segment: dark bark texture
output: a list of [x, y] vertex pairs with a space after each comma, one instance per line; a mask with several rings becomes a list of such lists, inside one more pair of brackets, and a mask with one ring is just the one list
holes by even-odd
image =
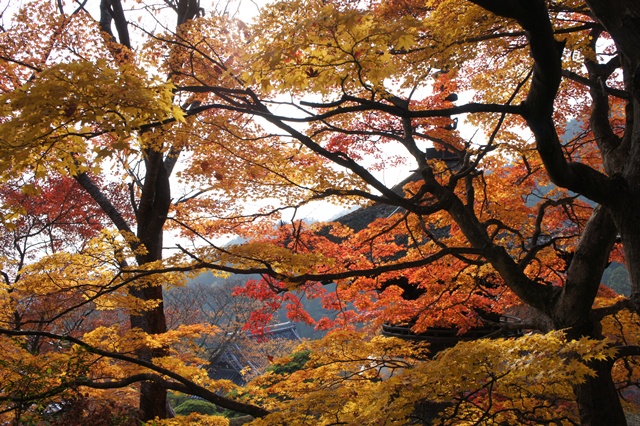
[[[140, 193], [140, 198], [134, 208], [136, 215], [138, 241], [132, 245], [134, 250], [144, 246], [144, 252], [136, 256], [137, 264], [142, 265], [162, 259], [163, 229], [171, 202], [169, 177], [170, 173], [165, 164], [162, 152], [149, 149], [144, 151], [145, 165], [145, 174]], [[158, 301], [157, 307], [130, 315], [131, 327], [140, 329], [150, 334], [164, 333], [167, 329], [163, 303], [163, 287], [157, 283], [144, 283], [131, 287], [130, 294], [144, 301]], [[132, 48], [129, 34], [128, 23], [120, 0], [101, 0], [101, 10], [100, 23], [101, 29], [111, 37], [111, 41], [119, 43], [126, 52]], [[167, 402], [167, 388], [161, 381], [149, 380], [141, 382], [140, 393], [140, 407], [142, 414], [142, 420], [152, 420], [157, 417], [162, 419], [168, 417]], [[120, 231], [129, 231], [129, 227], [115, 209], [92, 186], [87, 176], [79, 176], [77, 179], [109, 216]], [[194, 18], [201, 12], [198, 0], [178, 0], [168, 3], [177, 12], [177, 27]], [[165, 355], [161, 349], [141, 349], [137, 355], [141, 361], [152, 362], [153, 358]], [[116, 30], [117, 38], [111, 30], [112, 23]], [[174, 157], [180, 153], [170, 151]]]
[[[608, 64], [586, 63], [592, 103], [590, 124], [604, 162], [604, 173], [581, 163], [567, 161], [553, 118], [554, 103], [564, 72], [562, 68], [563, 40], [555, 34], [545, 0], [469, 0], [495, 14], [515, 20], [527, 34], [533, 66], [531, 85], [521, 106], [506, 105], [494, 106], [492, 112], [521, 114], [534, 134], [538, 153], [552, 182], [599, 203], [586, 225], [571, 264], [566, 272], [566, 284], [560, 288], [533, 281], [523, 271], [523, 263], [513, 259], [504, 247], [497, 246], [473, 212], [473, 193], [468, 194], [466, 204], [456, 195], [453, 187], [439, 185], [418, 150], [414, 148], [409, 125], [403, 143], [423, 166], [418, 170], [425, 183], [423, 191], [433, 195], [438, 203], [422, 206], [393, 192], [350, 157], [327, 150], [271, 113], [249, 90], [246, 97], [254, 103], [243, 107], [249, 112], [263, 117], [295, 138], [314, 152], [352, 171], [380, 192], [380, 196], [370, 198], [422, 215], [445, 209], [457, 224], [477, 253], [492, 264], [512, 290], [526, 303], [546, 313], [556, 328], [566, 330], [569, 338], [600, 337], [592, 306], [614, 242], [619, 237], [622, 241], [632, 283], [631, 306], [640, 311], [640, 130], [634, 124], [640, 121], [640, 0], [586, 0], [591, 14], [598, 22], [599, 31], [608, 31], [618, 49], [618, 56]], [[146, 173], [137, 210], [137, 236], [148, 251], [136, 258], [140, 265], [162, 259], [162, 231], [170, 203], [169, 174], [161, 153], [148, 150], [145, 154]], [[609, 362], [593, 364], [597, 376], [575, 386], [582, 424], [600, 426], [625, 425], [626, 421], [611, 375]], [[614, 91], [601, 89], [603, 83], [618, 66], [622, 69], [625, 86], [623, 94], [627, 100], [625, 133], [617, 137], [609, 123], [609, 98]], [[141, 404], [145, 420], [166, 416], [166, 390], [160, 380], [148, 380], [142, 385]], [[378, 109], [411, 122], [410, 118], [448, 114], [447, 110], [431, 111], [419, 115], [400, 102], [391, 105], [358, 98], [351, 99], [346, 96], [338, 103], [348, 101], [355, 105], [338, 111]], [[119, 0], [101, 0], [101, 27], [111, 35], [111, 23], [115, 22], [119, 42], [130, 49], [126, 25]], [[162, 333], [167, 329], [161, 302], [158, 307], [132, 316], [131, 324], [149, 333]], [[181, 0], [174, 3], [179, 25], [201, 13], [196, 0]], [[144, 300], [162, 300], [162, 286], [155, 284], [138, 286], [134, 294]], [[485, 112], [488, 106], [469, 105], [448, 111], [452, 113], [472, 112], [481, 106]], [[141, 360], [148, 361], [162, 353], [142, 350], [138, 355]], [[110, 215], [121, 230], [126, 228], [116, 216]]]
[[[514, 19], [526, 30], [534, 63], [532, 85], [523, 106], [523, 116], [534, 134], [538, 150], [550, 178], [557, 185], [576, 192], [600, 204], [594, 211], [585, 229], [567, 274], [566, 283], [561, 292], [548, 300], [548, 308], [544, 309], [552, 319], [556, 328], [567, 330], [570, 338], [585, 336], [599, 338], [598, 327], [593, 318], [592, 305], [613, 244], [618, 234], [622, 241], [632, 284], [631, 303], [637, 312], [640, 307], [640, 130], [633, 125], [640, 119], [640, 22], [640, 3], [636, 0], [586, 0], [592, 15], [612, 37], [618, 49], [618, 57], [608, 64], [587, 63], [593, 105], [590, 123], [605, 164], [605, 174], [579, 163], [566, 160], [552, 117], [553, 105], [563, 73], [561, 59], [563, 43], [554, 37], [545, 0], [471, 0], [497, 15]], [[626, 425], [626, 420], [610, 373], [610, 363], [593, 364], [598, 376], [575, 386], [582, 425]], [[628, 101], [626, 109], [626, 126], [624, 136], [616, 137], [609, 123], [609, 92], [599, 89], [617, 66], [622, 68]]]
[[[138, 226], [137, 238], [144, 246], [146, 252], [137, 256], [137, 262], [141, 265], [162, 259], [163, 228], [170, 205], [170, 184], [161, 153], [149, 150], [145, 154], [146, 175], [141, 193], [141, 198], [137, 207], [136, 216]], [[132, 328], [139, 328], [150, 334], [158, 334], [166, 332], [167, 328], [163, 302], [163, 290], [161, 285], [154, 283], [147, 285], [143, 284], [140, 288], [132, 288], [131, 293], [142, 300], [148, 301], [152, 300], [159, 301], [157, 306], [141, 313], [132, 315], [130, 320]], [[166, 388], [160, 383], [152, 381], [145, 381], [141, 383], [140, 394], [140, 408], [143, 414], [143, 420], [151, 420], [155, 418], [167, 418]], [[164, 352], [160, 349], [138, 351], [138, 355], [140, 359], [151, 362], [153, 358], [163, 356]]]

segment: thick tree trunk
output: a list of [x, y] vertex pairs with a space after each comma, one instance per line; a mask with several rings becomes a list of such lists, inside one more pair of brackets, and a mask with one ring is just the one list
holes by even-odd
[[[626, 110], [626, 126], [624, 138], [619, 139], [609, 125], [609, 98], [596, 90], [592, 90], [593, 105], [591, 126], [602, 153], [607, 175], [582, 164], [567, 162], [552, 119], [553, 104], [560, 81], [562, 44], [557, 42], [554, 36], [545, 2], [541, 0], [470, 0], [496, 13], [515, 19], [528, 31], [530, 51], [534, 62], [534, 73], [530, 89], [523, 106], [523, 115], [535, 136], [538, 150], [549, 176], [554, 183], [588, 197], [606, 207], [598, 207], [586, 227], [566, 277], [566, 282], [559, 297], [552, 301], [551, 315], [556, 327], [567, 330], [569, 339], [587, 336], [599, 338], [592, 316], [592, 306], [616, 233], [621, 236], [632, 283], [632, 302], [637, 311], [640, 307], [640, 201], [640, 146], [640, 127], [633, 124], [640, 121], [640, 4], [637, 0], [586, 0], [593, 14], [610, 34], [618, 50], [625, 80], [625, 88], [630, 95]], [[575, 386], [582, 424], [598, 426], [626, 425], [625, 417], [611, 377], [610, 364], [598, 363], [592, 366], [596, 370], [597, 376]], [[603, 66], [591, 62], [588, 66], [591, 81], [605, 81], [610, 74]]]
[[575, 391], [579, 409], [581, 424], [584, 426], [623, 426], [627, 424], [623, 409], [611, 375], [611, 363], [600, 361], [589, 366], [596, 371], [596, 377], [588, 377], [584, 383], [575, 386]]
[[[138, 255], [136, 261], [141, 265], [162, 259], [162, 229], [168, 211], [170, 200], [170, 194], [168, 176], [162, 162], [162, 157], [160, 153], [150, 153], [147, 157], [155, 160], [147, 162], [147, 175], [142, 197], [137, 216], [138, 222], [137, 235], [140, 242], [145, 246], [147, 253], [143, 255]], [[130, 288], [130, 294], [144, 301], [154, 300], [159, 302], [155, 308], [130, 315], [130, 323], [132, 328], [138, 328], [150, 334], [158, 334], [166, 331], [166, 322], [164, 312], [162, 287], [158, 285], [145, 285], [141, 282], [139, 287]], [[140, 406], [143, 420], [150, 420], [167, 417], [166, 389], [155, 382], [145, 382], [141, 385], [140, 398]], [[104, 195], [87, 174], [76, 175], [76, 179], [100, 206], [121, 232], [131, 233], [131, 229], [119, 212]], [[164, 355], [161, 351], [155, 350], [141, 349], [138, 353], [138, 357], [146, 361], [151, 361], [155, 357]], [[132, 249], [138, 249], [137, 244]]]
[[621, 196], [617, 197], [612, 213], [622, 239], [627, 265], [630, 275], [632, 289], [631, 294], [631, 301], [636, 311], [640, 311], [640, 126], [636, 125], [640, 120], [640, 48], [640, 3], [636, 0], [585, 0], [596, 18], [610, 34], [617, 47], [624, 75], [625, 90], [630, 94], [626, 110], [626, 128], [619, 151], [626, 161], [616, 177], [616, 181]]
[[[162, 153], [148, 150], [145, 159], [146, 171], [145, 180], [136, 216], [138, 224], [137, 236], [146, 249], [146, 253], [137, 256], [137, 262], [141, 265], [162, 259], [163, 230], [170, 204], [170, 192], [169, 177], [163, 161]], [[164, 312], [162, 286], [154, 283], [145, 286], [143, 282], [141, 287], [132, 289], [131, 294], [145, 301], [158, 301], [158, 306], [130, 316], [131, 326], [139, 328], [149, 334], [159, 334], [167, 331], [166, 320]], [[163, 386], [154, 382], [142, 382], [140, 396], [140, 408], [142, 412], [142, 420], [152, 420], [157, 417], [161, 419], [167, 417], [167, 392]], [[139, 351], [138, 356], [146, 361], [151, 361], [156, 357], [164, 356], [163, 349], [148, 349], [144, 348]]]
[[[635, 207], [635, 212], [629, 211], [629, 213], [622, 217], [616, 216], [616, 223], [618, 227], [623, 245], [626, 263], [629, 274], [631, 286], [631, 292], [630, 296], [631, 304], [636, 312], [640, 312], [640, 207]], [[635, 197], [634, 204], [638, 204], [640, 200], [640, 191], [635, 191]]]
[[[601, 280], [602, 274], [608, 263], [608, 259], [616, 237], [617, 229], [608, 209], [598, 205], [587, 223], [568, 269], [566, 281], [561, 293], [552, 310], [552, 317], [555, 328], [567, 330], [567, 338], [578, 339], [582, 337], [602, 338], [591, 316], [591, 309]], [[576, 384], [574, 387], [582, 424], [592, 426], [626, 425], [624, 413], [612, 379], [609, 362], [597, 362], [590, 365], [596, 372], [596, 377], [588, 377], [584, 383]]]
[[[170, 188], [169, 177], [173, 164], [168, 169], [165, 165], [162, 152], [146, 148], [145, 157], [146, 173], [136, 214], [137, 224], [137, 237], [147, 250], [146, 254], [136, 256], [137, 264], [142, 265], [162, 259], [162, 247], [163, 229], [170, 205]], [[143, 284], [130, 290], [132, 295], [146, 301], [155, 300], [160, 302], [155, 308], [130, 315], [131, 328], [139, 328], [150, 334], [163, 333], [167, 330], [163, 304], [163, 290], [161, 285], [153, 284], [147, 286]], [[115, 41], [111, 26], [114, 22], [118, 37], [118, 42], [128, 51], [132, 49], [127, 20], [120, 0], [101, 0], [99, 26]], [[166, 395], [166, 389], [156, 382], [143, 382], [141, 386], [140, 405], [143, 420], [152, 420], [156, 418], [166, 418], [168, 414]], [[109, 216], [120, 231], [131, 232], [130, 227], [118, 211], [97, 188], [85, 173], [76, 178]], [[195, 18], [201, 11], [199, 0], [176, 0], [174, 9], [177, 14], [177, 26], [176, 31], [180, 32], [180, 25]], [[162, 356], [164, 352], [157, 350], [140, 349], [138, 356], [145, 361], [151, 361], [155, 357]]]
[[141, 420], [145, 421], [149, 421], [157, 418], [162, 419], [167, 418], [167, 393], [164, 387], [154, 382], [141, 382], [140, 392], [139, 407], [142, 414]]
[[[142, 382], [140, 389], [139, 405], [141, 412], [142, 420], [146, 421], [158, 418], [162, 419], [167, 417], [167, 393], [165, 388], [161, 385], [155, 382]], [[166, 324], [163, 306], [161, 302], [157, 307], [146, 311], [138, 315], [132, 315], [130, 319], [132, 328], [139, 328], [150, 334], [158, 334], [166, 331]], [[158, 286], [153, 286], [136, 292], [132, 292], [135, 296], [144, 300], [162, 300], [162, 288]], [[153, 358], [165, 355], [163, 351], [156, 349], [152, 350], [144, 349], [138, 351], [138, 357], [146, 361], [152, 362]]]

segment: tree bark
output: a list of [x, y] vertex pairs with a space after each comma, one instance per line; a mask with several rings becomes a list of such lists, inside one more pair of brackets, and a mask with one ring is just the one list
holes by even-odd
[[[147, 251], [136, 256], [138, 264], [142, 265], [162, 259], [163, 227], [166, 220], [170, 204], [170, 183], [161, 152], [146, 150], [145, 155], [146, 174], [136, 215], [137, 223], [137, 238]], [[131, 288], [131, 294], [145, 301], [158, 301], [158, 306], [130, 316], [131, 328], [139, 328], [148, 334], [160, 334], [167, 331], [163, 300], [163, 291], [162, 286], [156, 283], [144, 284], [140, 287]], [[140, 407], [142, 414], [142, 420], [148, 421], [157, 418], [167, 418], [167, 397], [166, 388], [159, 383], [152, 381], [147, 381], [141, 383], [140, 394]], [[163, 356], [165, 352], [161, 349], [150, 349], [144, 348], [138, 351], [138, 357], [145, 361], [152, 362], [153, 358]]]
[[[578, 339], [584, 336], [595, 338], [602, 338], [592, 316], [591, 308], [600, 284], [601, 277], [608, 264], [608, 258], [615, 241], [617, 231], [608, 209], [597, 205], [584, 230], [579, 243], [567, 272], [566, 282], [552, 312], [552, 317], [555, 328], [567, 330], [567, 338]], [[582, 425], [626, 425], [626, 419], [611, 374], [611, 363], [607, 361], [596, 361], [589, 366], [596, 371], [596, 377], [587, 377], [584, 383], [576, 384], [574, 388]]]
[[578, 403], [581, 424], [584, 426], [623, 426], [628, 424], [617, 392], [611, 374], [611, 363], [607, 361], [597, 361], [589, 365], [596, 373], [596, 377], [588, 377], [584, 383], [575, 386], [575, 392]]
[[[568, 338], [592, 337], [601, 338], [592, 316], [592, 306], [617, 233], [621, 235], [633, 283], [632, 302], [640, 306], [640, 237], [640, 209], [636, 200], [640, 199], [640, 160], [640, 146], [633, 144], [638, 155], [631, 151], [622, 170], [616, 170], [620, 162], [606, 159], [613, 151], [624, 149], [624, 144], [612, 136], [608, 123], [608, 96], [592, 92], [593, 106], [591, 123], [602, 153], [608, 175], [582, 164], [567, 162], [552, 117], [553, 105], [559, 86], [562, 73], [561, 59], [563, 44], [555, 40], [548, 12], [544, 0], [470, 0], [496, 14], [516, 20], [527, 32], [534, 70], [531, 87], [523, 106], [523, 116], [534, 134], [538, 150], [550, 179], [557, 185], [579, 193], [603, 205], [596, 208], [586, 226], [566, 276], [566, 282], [557, 298], [550, 300], [550, 314], [556, 328], [567, 330]], [[626, 75], [633, 75], [628, 81], [640, 81], [640, 55], [637, 47], [640, 41], [640, 3], [634, 0], [608, 0], [592, 0], [587, 2], [597, 18], [610, 33], [623, 54], [622, 64]], [[574, 386], [582, 424], [594, 426], [627, 425], [624, 413], [612, 379], [609, 363], [598, 362], [593, 364], [596, 376]], [[633, 126], [638, 114], [637, 90], [633, 87], [627, 87], [632, 96], [632, 119], [627, 121], [627, 132], [632, 132], [632, 142], [640, 142], [640, 136]], [[596, 71], [597, 65], [592, 64], [591, 71]]]
[[620, 196], [616, 197], [612, 211], [623, 245], [631, 282], [631, 301], [635, 311], [640, 311], [640, 128], [634, 124], [640, 122], [640, 48], [640, 2], [633, 0], [587, 0], [586, 2], [596, 18], [609, 33], [614, 41], [618, 50], [623, 71], [625, 87], [630, 96], [626, 110], [626, 128], [619, 150], [625, 161], [616, 172], [616, 184]]

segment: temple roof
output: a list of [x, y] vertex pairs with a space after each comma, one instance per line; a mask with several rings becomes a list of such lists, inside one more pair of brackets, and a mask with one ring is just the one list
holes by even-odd
[[[229, 344], [223, 352], [213, 360], [207, 369], [211, 378], [217, 380], [229, 380], [240, 386], [244, 386], [250, 378], [263, 373], [263, 366], [269, 364], [269, 354], [247, 349], [248, 342], [254, 342], [279, 339], [291, 341], [302, 341], [297, 331], [296, 324], [291, 322], [286, 322], [269, 326], [263, 333], [257, 333], [247, 332], [243, 335], [249, 340], [238, 339]], [[252, 371], [250, 375], [245, 374], [248, 371]]]

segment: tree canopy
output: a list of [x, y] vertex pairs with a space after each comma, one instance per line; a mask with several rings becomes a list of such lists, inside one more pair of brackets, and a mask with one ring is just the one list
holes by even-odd
[[[633, 0], [370, 0], [302, 0], [266, 3], [250, 21], [237, 14], [247, 4], [205, 5], [194, 0], [73, 2], [36, 0], [3, 4], [0, 51], [0, 208], [2, 281], [0, 293], [0, 419], [17, 423], [154, 421], [158, 424], [226, 424], [221, 416], [172, 417], [165, 398], [168, 390], [195, 395], [226, 409], [255, 416], [254, 424], [529, 424], [623, 425], [637, 379], [640, 292], [640, 117], [640, 6]], [[240, 314], [217, 325], [192, 303], [165, 307], [163, 292], [180, 287], [204, 271], [250, 277], [232, 295], [253, 300], [245, 329], [267, 328], [276, 310], [285, 307], [290, 318], [330, 331], [324, 339], [304, 344], [295, 369], [275, 368], [242, 389], [207, 377], [207, 356], [197, 343], [237, 326]], [[472, 340], [437, 354], [415, 339], [432, 329], [449, 328], [460, 334], [491, 324], [495, 339]], [[614, 260], [629, 269], [630, 296], [620, 296], [601, 284], [604, 269]], [[305, 212], [337, 208], [356, 209], [341, 219], [311, 223]], [[333, 314], [315, 319], [305, 310], [300, 298], [316, 299]], [[407, 328], [405, 339], [380, 336], [383, 324]], [[522, 323], [498, 323], [501, 314], [522, 311]], [[520, 338], [504, 337], [514, 327], [529, 331]], [[115, 406], [110, 421], [99, 407]]]

